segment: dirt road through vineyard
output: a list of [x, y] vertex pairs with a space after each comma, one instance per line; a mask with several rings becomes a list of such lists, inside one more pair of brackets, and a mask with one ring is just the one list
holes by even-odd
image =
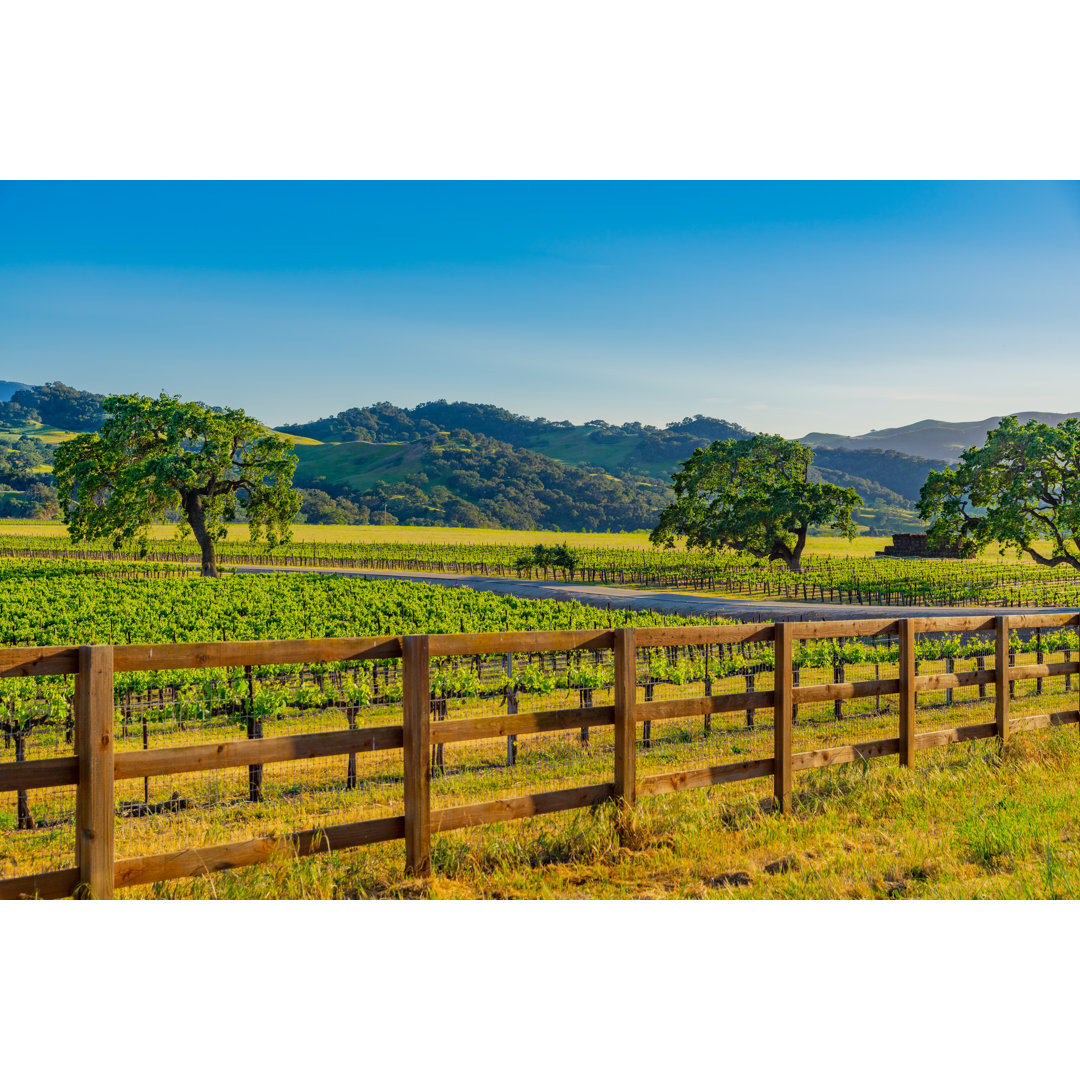
[[[670, 591], [632, 589], [550, 581], [531, 581], [512, 578], [399, 571], [292, 569], [294, 568], [229, 567], [237, 573], [331, 573], [375, 579], [393, 579], [456, 587], [465, 587], [530, 599], [574, 600], [599, 608], [651, 610], [661, 614], [675, 614], [684, 616], [740, 618], [749, 621], [799, 620], [808, 621], [862, 618], [901, 618], [913, 616], [954, 616], [970, 614], [996, 615], [1018, 610], [988, 607], [936, 607], [855, 605], [788, 602], [742, 598], [722, 598]], [[1032, 608], [1018, 609], [1029, 614], [1041, 611], [1078, 611], [1078, 608]]]

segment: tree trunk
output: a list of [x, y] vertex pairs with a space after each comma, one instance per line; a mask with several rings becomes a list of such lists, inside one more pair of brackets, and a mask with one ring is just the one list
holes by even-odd
[[805, 547], [807, 535], [807, 527], [804, 526], [796, 531], [796, 543], [794, 548], [786, 560], [789, 571], [801, 571], [801, 557]]
[[[348, 758], [346, 784], [346, 790], [354, 790], [357, 785], [357, 757], [355, 753], [349, 753]], [[357, 718], [359, 706], [349, 703], [346, 707], [346, 714], [349, 730], [358, 730]]]
[[[27, 790], [17, 790], [17, 830], [31, 830], [35, 828], [35, 823], [29, 808]], [[15, 762], [25, 761], [25, 742], [26, 734], [25, 730], [16, 728], [13, 734], [15, 743]]]
[[202, 561], [202, 576], [214, 578], [219, 577], [213, 540], [206, 528], [205, 517], [200, 495], [194, 494], [184, 495], [182, 505], [193, 533], [201, 549]]

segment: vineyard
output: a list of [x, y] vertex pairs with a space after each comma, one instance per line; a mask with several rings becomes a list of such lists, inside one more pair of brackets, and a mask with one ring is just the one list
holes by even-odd
[[[658, 793], [692, 783], [759, 777], [774, 750], [777, 679], [791, 687], [791, 751], [794, 761], [828, 763], [861, 746], [865, 755], [895, 753], [897, 724], [908, 707], [895, 696], [907, 676], [913, 736], [932, 746], [945, 718], [961, 714], [984, 736], [1004, 688], [1019, 721], [1073, 716], [1079, 644], [1075, 616], [1014, 616], [1015, 628], [995, 640], [994, 619], [916, 620], [908, 632], [898, 622], [797, 624], [782, 653], [769, 626], [690, 626], [685, 619], [622, 611], [601, 613], [578, 604], [503, 598], [463, 589], [314, 575], [200, 578], [181, 565], [18, 559], [0, 563], [0, 644], [13, 650], [0, 683], [0, 768], [55, 770], [78, 745], [79, 696], [65, 646], [87, 642], [116, 642], [117, 671], [109, 677], [108, 698], [117, 763], [114, 826], [119, 855], [142, 862], [130, 882], [150, 881], [170, 850], [239, 844], [271, 827], [276, 835], [349, 828], [360, 817], [381, 838], [394, 836], [403, 808], [401, 720], [410, 693], [401, 635], [434, 633], [431, 657], [424, 660], [422, 711], [431, 729], [430, 804], [438, 822], [472, 822], [461, 805], [565, 808], [610, 795], [608, 779], [620, 745], [610, 717], [628, 677], [639, 703], [634, 749], [640, 793]], [[55, 871], [71, 863], [77, 808], [73, 790], [50, 771], [48, 780], [10, 780], [11, 801], [0, 803], [0, 879]], [[638, 634], [628, 676], [611, 639], [615, 632]], [[1003, 684], [1000, 661], [1014, 671]]]
[[[217, 549], [220, 564], [321, 569], [372, 569], [394, 571], [506, 576], [606, 585], [672, 589], [790, 601], [889, 606], [995, 606], [1015, 608], [1080, 605], [1080, 572], [1067, 568], [1053, 569], [1018, 563], [818, 556], [804, 556], [803, 569], [797, 573], [744, 556], [591, 547], [545, 548], [508, 544], [291, 543], [268, 550], [264, 544], [227, 540]], [[0, 557], [69, 558], [105, 562], [182, 564], [199, 562], [198, 548], [191, 542], [150, 540], [144, 550], [115, 551], [103, 544], [74, 546], [68, 541], [50, 538], [46, 549], [36, 537], [4, 535]]]

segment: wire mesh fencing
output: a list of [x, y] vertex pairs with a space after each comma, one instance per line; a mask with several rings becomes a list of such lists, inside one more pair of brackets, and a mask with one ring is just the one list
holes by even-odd
[[[825, 636], [794, 641], [792, 660], [793, 705], [792, 748], [795, 754], [835, 746], [867, 743], [896, 737], [898, 726], [898, 686], [891, 686], [899, 680], [899, 640], [894, 634]], [[845, 693], [825, 693], [840, 690]]]
[[[1037, 676], [1020, 680], [1009, 680], [1009, 710], [1012, 723], [1022, 726], [1025, 718], [1048, 713], [1055, 713], [1076, 708], [1077, 700], [1078, 676], [1070, 672], [1063, 672]], [[1010, 667], [1051, 666], [1071, 665], [1079, 656], [1077, 631], [1070, 627], [1036, 627], [1021, 628], [1010, 633], [1008, 655]]]
[[[33, 787], [0, 792], [0, 878], [37, 874], [75, 865], [75, 786]], [[74, 719], [71, 678], [44, 677], [36, 679], [22, 678], [0, 679], [0, 765], [34, 762], [73, 755]]]
[[[636, 667], [638, 712], [664, 712], [663, 702], [705, 698], [740, 698], [739, 702], [722, 702], [720, 708], [702, 704], [699, 711], [689, 715], [639, 720], [636, 743], [637, 774], [642, 779], [673, 772], [683, 772], [772, 756], [773, 748], [773, 710], [769, 696], [773, 689], [773, 646], [771, 642], [709, 642], [637, 648]], [[752, 695], [767, 695], [755, 702]]]
[[[431, 796], [433, 809], [606, 782], [611, 779], [614, 744], [611, 722], [597, 723], [595, 711], [613, 705], [611, 649], [445, 657], [433, 660], [431, 667]], [[445, 742], [439, 738], [439, 726], [449, 721], [555, 712], [581, 712], [581, 723], [568, 716], [564, 730], [503, 734]]]
[[[400, 748], [308, 757], [302, 748], [292, 760], [268, 760], [226, 768], [186, 769], [118, 780], [114, 789], [117, 815], [116, 852], [118, 858], [155, 854], [173, 849], [229, 843], [266, 830], [279, 834], [402, 813], [403, 762]], [[139, 672], [116, 676], [115, 738], [118, 760], [129, 750], [161, 750], [295, 738], [336, 731], [362, 731], [401, 723], [401, 681], [398, 661], [373, 661], [360, 664], [267, 665], [185, 671]]]

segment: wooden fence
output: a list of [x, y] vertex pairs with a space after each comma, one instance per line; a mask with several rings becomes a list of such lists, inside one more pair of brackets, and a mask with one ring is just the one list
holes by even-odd
[[[613, 802], [629, 809], [638, 797], [772, 775], [776, 809], [790, 812], [794, 772], [892, 755], [910, 767], [918, 750], [979, 738], [1007, 740], [1011, 732], [1080, 722], [1080, 708], [1009, 720], [1010, 682], [1080, 673], [1080, 661], [1009, 666], [1009, 632], [1038, 627], [1080, 627], [1080, 615], [1015, 615], [506, 633], [455, 634], [346, 639], [0, 649], [0, 678], [75, 674], [75, 755], [0, 764], [0, 792], [75, 785], [75, 867], [0, 880], [0, 898], [112, 897], [115, 889], [257, 864], [280, 854], [306, 855], [404, 838], [406, 870], [419, 876], [429, 874], [431, 833]], [[212, 846], [118, 860], [114, 859], [114, 781], [396, 749], [403, 750], [404, 814]], [[113, 753], [114, 672], [381, 660], [401, 658], [403, 687], [402, 723], [384, 726]], [[431, 745], [606, 726], [614, 728], [614, 764], [611, 782], [439, 809], [430, 807]], [[556, 650], [614, 650], [613, 705], [482, 716], [431, 723], [430, 659], [434, 657], [549, 652]], [[774, 688], [769, 690], [639, 702], [635, 661], [639, 648], [772, 641], [774, 650]], [[636, 778], [637, 726], [658, 720], [772, 708], [773, 756]], [[792, 713], [801, 704], [880, 696], [897, 695], [899, 722], [894, 738], [792, 753]], [[876, 635], [899, 638], [898, 678], [793, 686], [793, 641]], [[994, 632], [995, 668], [916, 676], [915, 637], [920, 633]], [[994, 722], [916, 733], [916, 694], [985, 684], [995, 686]]]

